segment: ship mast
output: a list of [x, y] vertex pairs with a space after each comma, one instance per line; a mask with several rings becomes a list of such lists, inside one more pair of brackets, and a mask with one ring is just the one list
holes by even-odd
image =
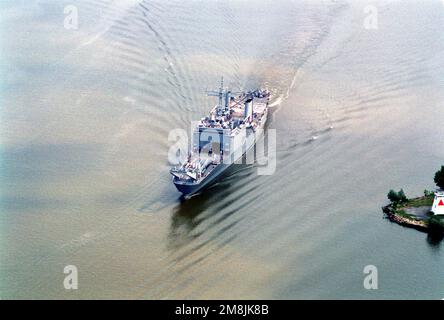
[[[222, 112], [224, 95], [226, 100], [225, 104], [227, 104], [227, 99], [229, 99], [227, 95], [229, 94], [229, 92], [225, 90], [223, 85], [224, 81], [223, 76], [221, 78], [221, 82], [220, 87], [218, 91], [207, 91], [207, 95], [210, 96], [214, 96], [218, 97], [217, 113], [219, 116]], [[224, 107], [227, 108], [227, 106]]]

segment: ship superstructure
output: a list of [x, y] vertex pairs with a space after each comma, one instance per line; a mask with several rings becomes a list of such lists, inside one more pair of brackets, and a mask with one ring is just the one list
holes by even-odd
[[258, 133], [262, 134], [268, 115], [268, 103], [270, 95], [266, 90], [257, 90], [245, 92], [233, 92], [224, 88], [222, 78], [220, 90], [208, 92], [209, 95], [218, 97], [218, 103], [210, 112], [208, 116], [202, 118], [192, 129], [192, 143], [186, 162], [169, 170], [173, 176], [173, 182], [179, 191], [188, 196], [197, 193], [214, 181], [232, 164], [238, 161], [255, 143], [258, 138]]

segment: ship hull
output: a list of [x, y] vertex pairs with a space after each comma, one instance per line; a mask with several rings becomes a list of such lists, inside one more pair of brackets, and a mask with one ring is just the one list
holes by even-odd
[[180, 193], [181, 192], [185, 196], [191, 196], [197, 193], [205, 188], [209, 186], [219, 178], [231, 165], [229, 164], [218, 164], [212, 171], [212, 172], [199, 183], [189, 183], [181, 181], [176, 178], [172, 179], [174, 184]]

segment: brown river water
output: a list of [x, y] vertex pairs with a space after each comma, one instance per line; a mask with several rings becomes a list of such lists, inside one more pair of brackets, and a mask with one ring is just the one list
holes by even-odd
[[[389, 189], [403, 187], [408, 196], [421, 195], [424, 189], [434, 189], [433, 174], [444, 162], [444, 3], [440, 1], [320, 1], [218, 1], [82, 0], [74, 1], [0, 1], [1, 61], [0, 104], [0, 298], [120, 299], [349, 299], [444, 299], [444, 246], [424, 233], [394, 225], [383, 218], [381, 209]], [[190, 122], [206, 115], [214, 102], [204, 91], [218, 86], [220, 75], [233, 90], [267, 87], [273, 94], [269, 128], [277, 130], [276, 173], [267, 176], [257, 175], [257, 164], [234, 165], [220, 181], [201, 194], [184, 201], [171, 182], [167, 153], [171, 144], [167, 136], [174, 128], [188, 129]], [[76, 265], [79, 275], [78, 290], [66, 291], [63, 285], [65, 265]], [[363, 285], [365, 265], [378, 267], [378, 290], [366, 290]], [[78, 10], [78, 29], [67, 30], [64, 25], [66, 5], [74, 5]], [[366, 8], [370, 4], [378, 10], [377, 29], [365, 28]]]

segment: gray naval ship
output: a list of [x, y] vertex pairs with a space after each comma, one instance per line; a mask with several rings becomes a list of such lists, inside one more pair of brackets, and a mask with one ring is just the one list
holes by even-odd
[[181, 165], [173, 168], [169, 171], [173, 176], [173, 182], [178, 190], [187, 198], [199, 192], [216, 180], [232, 164], [238, 161], [247, 151], [253, 147], [262, 134], [268, 117], [268, 104], [270, 96], [268, 91], [259, 89], [246, 92], [232, 92], [224, 88], [222, 79], [219, 91], [211, 91], [207, 94], [218, 97], [218, 103], [211, 111], [208, 116], [203, 118], [192, 127], [192, 143], [186, 161]]

